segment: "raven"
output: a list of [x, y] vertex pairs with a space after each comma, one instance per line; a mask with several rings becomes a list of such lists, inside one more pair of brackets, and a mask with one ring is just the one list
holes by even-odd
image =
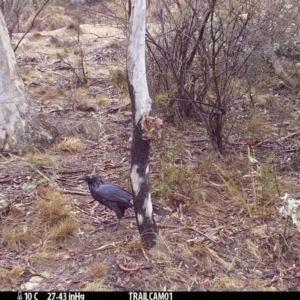
[[[124, 214], [125, 210], [133, 206], [133, 197], [131, 193], [125, 190], [120, 186], [115, 184], [104, 182], [101, 177], [96, 174], [88, 174], [90, 175], [85, 175], [77, 179], [79, 180], [86, 181], [89, 187], [92, 197], [101, 204], [115, 212], [118, 219], [115, 229], [117, 232], [119, 225], [120, 221]], [[153, 212], [159, 215], [164, 216], [165, 214], [159, 210], [153, 208]]]

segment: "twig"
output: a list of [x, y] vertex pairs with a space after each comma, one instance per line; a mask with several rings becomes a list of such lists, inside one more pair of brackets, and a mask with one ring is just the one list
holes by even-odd
[[40, 171], [36, 169], [35, 169], [29, 164], [34, 170], [36, 172], [39, 174], [49, 182], [51, 182], [51, 180], [45, 175]]
[[86, 192], [83, 192], [75, 190], [65, 190], [59, 189], [60, 192], [64, 194], [71, 194], [85, 196], [89, 196], [90, 194]]
[[177, 226], [169, 225], [165, 225], [161, 224], [163, 225], [157, 224], [157, 227], [160, 229], [168, 228], [171, 229], [181, 229], [181, 227]]
[[192, 227], [188, 226], [187, 226], [182, 229], [185, 229], [192, 230], [198, 233], [208, 239], [214, 243], [218, 243], [212, 239], [205, 234], [198, 230]]
[[22, 41], [29, 32], [33, 27], [34, 26], [34, 22], [37, 17], [48, 3], [50, 2], [50, 0], [46, 0], [44, 4], [42, 6], [38, 11], [34, 17], [29, 27], [25, 32], [18, 42], [16, 46], [14, 48], [14, 52], [16, 51]]
[[142, 251], [145, 258], [149, 263], [150, 261], [150, 260], [144, 248], [142, 246]]
[[74, 111], [74, 109], [64, 108], [66, 109], [58, 109], [52, 110], [48, 112], [49, 114], [52, 113], [62, 113], [60, 112], [64, 113], [72, 111]]
[[291, 134], [286, 136], [286, 137], [281, 138], [280, 141], [280, 142], [285, 141], [285, 140], [294, 136], [300, 134], [300, 131], [298, 131], [296, 132]]
[[85, 77], [84, 78], [85, 74], [83, 74], [83, 79], [82, 80], [74, 67], [73, 67], [71, 63], [65, 60], [64, 59], [62, 55], [58, 54], [58, 56], [62, 62], [66, 64], [70, 69], [72, 72], [76, 77], [82, 86], [85, 82], [86, 84], [87, 79]]
[[77, 208], [78, 209], [83, 213], [89, 216], [89, 217], [94, 219], [95, 220], [99, 220], [93, 216], [89, 213], [88, 213], [81, 208], [78, 204], [74, 203], [73, 203]]
[[188, 139], [185, 141], [192, 143], [202, 142], [206, 142], [210, 140], [207, 138], [203, 138], [201, 139]]
[[111, 247], [115, 247], [119, 244], [121, 244], [121, 242], [112, 242], [114, 243], [104, 245], [94, 250], [97, 251], [101, 251]]

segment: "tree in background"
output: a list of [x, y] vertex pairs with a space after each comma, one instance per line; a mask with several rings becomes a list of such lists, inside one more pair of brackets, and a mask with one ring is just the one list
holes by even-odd
[[271, 7], [268, 1], [262, 0], [254, 0], [242, 1], [236, 0], [222, 1], [216, 0], [198, 1], [194, 0], [180, 1], [161, 0], [151, 2], [152, 23], [147, 32], [147, 58], [148, 73], [151, 78], [149, 85], [150, 94], [157, 103], [162, 105], [173, 118], [174, 122], [178, 127], [182, 126], [184, 118], [193, 115], [202, 120], [214, 149], [222, 156], [225, 152], [225, 145], [239, 115], [241, 107], [237, 107], [236, 103], [242, 103], [246, 95], [251, 95], [251, 90], [261, 90], [271, 66], [277, 75], [288, 87], [297, 88], [297, 83], [282, 65], [280, 57], [287, 56], [292, 53], [299, 53], [298, 40], [298, 27], [297, 23], [299, 12], [297, 1], [275, 1]]
[[52, 127], [42, 115], [36, 116], [30, 109], [30, 104], [26, 98], [24, 85], [20, 76], [19, 71], [14, 53], [12, 49], [8, 31], [2, 14], [0, 10], [0, 98], [0, 149], [21, 152], [28, 150], [30, 148], [38, 148], [49, 145], [54, 141], [57, 134], [56, 129]]

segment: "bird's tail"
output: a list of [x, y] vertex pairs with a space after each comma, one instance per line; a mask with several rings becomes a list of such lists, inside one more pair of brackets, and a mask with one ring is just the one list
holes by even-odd
[[163, 217], [167, 216], [166, 215], [165, 212], [162, 211], [154, 207], [153, 208], [153, 213], [154, 213]]

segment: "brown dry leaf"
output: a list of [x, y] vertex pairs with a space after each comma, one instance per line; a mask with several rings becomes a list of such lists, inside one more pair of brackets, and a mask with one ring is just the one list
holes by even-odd
[[251, 139], [247, 139], [249, 140], [246, 140], [246, 143], [248, 146], [255, 147], [259, 144], [259, 141]]

